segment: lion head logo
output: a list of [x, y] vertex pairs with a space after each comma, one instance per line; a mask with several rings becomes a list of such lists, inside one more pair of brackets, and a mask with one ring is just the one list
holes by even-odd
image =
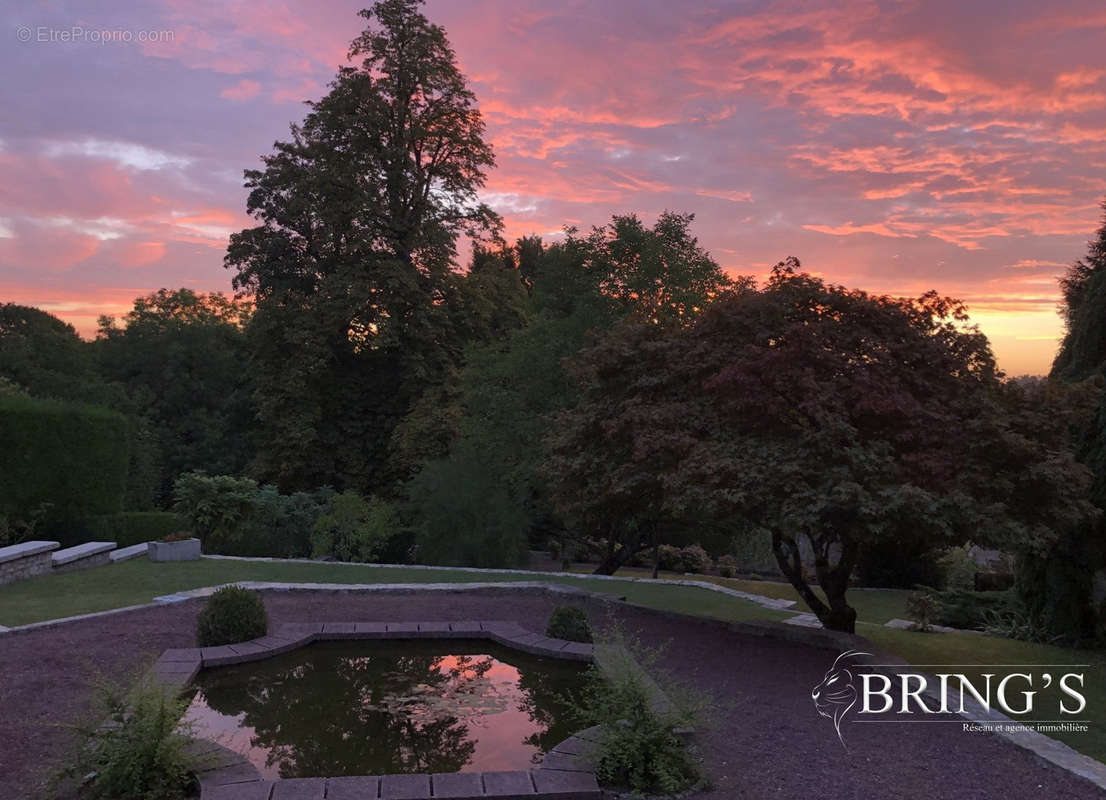
[[855, 658], [872, 655], [865, 652], [849, 650], [838, 656], [821, 681], [812, 691], [811, 695], [817, 711], [821, 716], [832, 719], [840, 741], [847, 748], [841, 734], [840, 725], [846, 714], [856, 703], [858, 693], [854, 683], [854, 676], [857, 664], [853, 663]]

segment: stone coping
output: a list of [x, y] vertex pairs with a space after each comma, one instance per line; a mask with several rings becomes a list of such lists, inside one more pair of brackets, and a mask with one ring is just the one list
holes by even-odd
[[0, 564], [54, 550], [60, 547], [60, 542], [48, 541], [29, 541], [0, 548]]
[[141, 543], [114, 550], [109, 554], [109, 558], [112, 563], [116, 563], [148, 555], [148, 542]]
[[[428, 774], [296, 779], [266, 781], [246, 758], [210, 740], [196, 740], [190, 747], [203, 765], [198, 774], [202, 800], [239, 798], [265, 800], [315, 800], [349, 798], [353, 800], [410, 800], [499, 798], [503, 800], [600, 800], [601, 794], [594, 771], [594, 753], [600, 730], [594, 727], [570, 737], [547, 753], [538, 769], [503, 772]], [[247, 642], [208, 648], [176, 648], [165, 650], [150, 672], [151, 679], [160, 685], [183, 691], [202, 668], [223, 666], [259, 660], [294, 650], [316, 641], [386, 639], [486, 639], [530, 654], [591, 663], [595, 654], [594, 645], [547, 637], [528, 631], [516, 622], [501, 620], [474, 620], [457, 622], [365, 622], [287, 623], [268, 635]]]
[[52, 554], [51, 559], [54, 567], [68, 564], [103, 553], [107, 553], [116, 549], [116, 542], [92, 541], [57, 551]]

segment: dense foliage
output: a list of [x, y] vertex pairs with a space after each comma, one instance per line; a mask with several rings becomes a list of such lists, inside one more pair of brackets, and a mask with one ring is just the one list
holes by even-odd
[[582, 607], [576, 606], [563, 605], [555, 608], [549, 618], [546, 631], [546, 636], [576, 642], [591, 643], [593, 639], [592, 631], [586, 611]]
[[[856, 616], [844, 596], [863, 548], [876, 543], [928, 541], [948, 546], [971, 540], [1026, 552], [1046, 552], [1059, 535], [1095, 516], [1085, 497], [1088, 476], [1063, 449], [1064, 427], [1017, 384], [1002, 382], [984, 336], [964, 323], [963, 307], [931, 293], [915, 300], [896, 300], [829, 285], [800, 271], [795, 261], [779, 265], [762, 290], [747, 285], [709, 306], [698, 323], [679, 330], [628, 324], [578, 359], [575, 369], [583, 400], [560, 417], [549, 439], [551, 454], [548, 470], [559, 507], [587, 527], [619, 532], [621, 550], [632, 554], [646, 543], [649, 531], [690, 522], [705, 512], [718, 518], [736, 515], [770, 532], [778, 566], [827, 628], [853, 631]], [[813, 592], [803, 557], [804, 548], [825, 599]]]
[[248, 212], [260, 224], [232, 236], [225, 264], [236, 271], [235, 287], [254, 296], [257, 311], [250, 332], [260, 425], [258, 475], [286, 489], [330, 485], [367, 492], [386, 487], [394, 477], [387, 446], [397, 426], [425, 392], [434, 389], [458, 362], [468, 333], [455, 317], [465, 304], [466, 280], [452, 271], [457, 239], [463, 234], [479, 239], [497, 233], [501, 221], [476, 195], [495, 159], [483, 138], [484, 124], [442, 29], [425, 19], [414, 0], [382, 0], [360, 14], [371, 24], [350, 46], [354, 66], [341, 67], [324, 98], [310, 104], [310, 113], [264, 161], [264, 169], [247, 171]]
[[43, 525], [46, 533], [56, 533], [67, 524], [95, 514], [113, 513], [122, 510], [127, 488], [131, 430], [127, 418], [105, 408], [78, 403], [16, 396], [0, 397], [0, 453], [4, 453], [0, 479], [0, 513], [12, 520], [25, 520], [45, 506]]
[[113, 541], [121, 548], [141, 543], [160, 540], [167, 535], [183, 530], [186, 526], [183, 518], [176, 513], [154, 511], [150, 512], [127, 512], [93, 517], [87, 522], [88, 540]]
[[113, 318], [101, 318], [95, 353], [102, 376], [126, 388], [134, 412], [147, 422], [156, 446], [158, 479], [155, 492], [158, 500], [167, 500], [173, 481], [182, 473], [199, 469], [222, 474], [243, 472], [253, 455], [248, 436], [252, 419], [252, 388], [246, 353], [244, 328], [249, 316], [249, 306], [218, 294], [197, 294], [188, 289], [162, 290], [135, 300], [133, 308], [118, 325]]
[[192, 736], [189, 726], [181, 721], [190, 701], [173, 690], [153, 683], [142, 683], [126, 691], [105, 683], [96, 688], [93, 711], [88, 722], [77, 725], [79, 740], [74, 766], [62, 772], [61, 779], [78, 782], [88, 779], [79, 795], [94, 800], [183, 800], [191, 788], [194, 770], [203, 765], [188, 749]]
[[268, 617], [261, 596], [256, 592], [237, 586], [226, 586], [217, 590], [207, 601], [197, 617], [196, 640], [198, 647], [213, 647], [247, 641], [265, 636], [268, 630]]

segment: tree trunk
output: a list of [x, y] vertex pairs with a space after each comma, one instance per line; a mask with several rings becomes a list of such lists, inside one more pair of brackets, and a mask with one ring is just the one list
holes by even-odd
[[613, 535], [613, 526], [607, 526], [605, 531], [608, 539], [608, 547], [606, 555], [593, 573], [597, 575], [612, 575], [641, 549], [641, 534], [636, 534], [629, 541], [621, 542], [622, 547], [618, 547]]
[[843, 545], [841, 558], [836, 566], [830, 568], [825, 552], [816, 547], [816, 571], [819, 577], [819, 584], [825, 593], [829, 604], [822, 601], [807, 582], [803, 574], [801, 556], [796, 540], [773, 531], [772, 542], [774, 555], [781, 570], [810, 609], [818, 618], [825, 628], [855, 634], [856, 611], [847, 604], [845, 597], [848, 581], [856, 556], [856, 546], [850, 542]]

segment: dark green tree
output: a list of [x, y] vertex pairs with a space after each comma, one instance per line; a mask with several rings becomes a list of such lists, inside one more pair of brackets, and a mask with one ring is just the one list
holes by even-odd
[[251, 333], [258, 385], [259, 445], [257, 473], [286, 487], [329, 484], [372, 491], [403, 476], [389, 473], [388, 449], [394, 429], [417, 401], [458, 363], [465, 339], [453, 329], [452, 311], [460, 277], [452, 271], [459, 235], [480, 239], [498, 234], [500, 219], [476, 197], [495, 158], [484, 137], [484, 124], [442, 28], [427, 21], [414, 0], [383, 0], [360, 14], [371, 24], [352, 44], [349, 55], [355, 65], [340, 68], [326, 96], [313, 104], [303, 124], [293, 126], [291, 140], [277, 143], [261, 169], [247, 171], [248, 211], [260, 224], [232, 236], [225, 265], [236, 270], [235, 287], [254, 296], [257, 310]]
[[[433, 406], [440, 425], [437, 443], [450, 446], [448, 459], [431, 463], [411, 485], [423, 518], [420, 558], [438, 557], [461, 564], [470, 552], [481, 551], [482, 559], [501, 554], [504, 560], [486, 566], [508, 566], [525, 553], [526, 545], [541, 546], [552, 538], [603, 538], [607, 548], [616, 540], [597, 536], [595, 530], [567, 529], [554, 509], [538, 469], [545, 457], [541, 443], [548, 429], [550, 415], [574, 404], [577, 393], [562, 364], [622, 319], [635, 318], [655, 327], [683, 324], [695, 318], [713, 298], [731, 287], [731, 282], [690, 233], [693, 216], [664, 213], [651, 228], [632, 215], [618, 216], [583, 237], [570, 228], [564, 241], [545, 248], [537, 238], [521, 239], [510, 252], [529, 294], [529, 323], [504, 340], [488, 337], [490, 343], [470, 350], [449, 401]], [[495, 548], [483, 548], [478, 542], [496, 542]]]
[[118, 324], [114, 318], [102, 317], [95, 346], [100, 370], [105, 376], [125, 387], [135, 412], [147, 420], [160, 454], [161, 478], [157, 493], [162, 502], [168, 499], [174, 479], [187, 471], [203, 470], [224, 474], [241, 474], [253, 456], [249, 438], [254, 412], [250, 369], [244, 329], [250, 313], [249, 305], [217, 293], [201, 294], [188, 289], [161, 290], [135, 300], [133, 309]]
[[[1062, 299], [1060, 310], [1065, 322], [1066, 332], [1052, 366], [1051, 377], [1067, 380], [1079, 380], [1101, 372], [1106, 360], [1106, 213], [1103, 223], [1093, 240], [1089, 242], [1087, 256], [1074, 262], [1060, 281]], [[1101, 207], [1106, 212], [1106, 200]]]
[[[973, 541], [1040, 557], [1065, 533], [1096, 515], [1084, 497], [1089, 475], [1063, 448], [1064, 427], [1016, 383], [1002, 381], [985, 336], [968, 325], [963, 305], [931, 293], [913, 300], [894, 299], [829, 285], [800, 271], [797, 260], [778, 265], [762, 291], [746, 285], [709, 307], [694, 325], [672, 330], [642, 324], [624, 326], [578, 359], [575, 370], [582, 391], [580, 404], [559, 416], [551, 432], [548, 472], [559, 508], [585, 525], [618, 538], [621, 547], [631, 552], [643, 544], [642, 527], [702, 518], [743, 519], [749, 527], [770, 531], [778, 566], [826, 627], [853, 632], [856, 615], [845, 599], [850, 577], [864, 548], [875, 542], [927, 540], [944, 545]], [[812, 589], [811, 572], [825, 599]]]

